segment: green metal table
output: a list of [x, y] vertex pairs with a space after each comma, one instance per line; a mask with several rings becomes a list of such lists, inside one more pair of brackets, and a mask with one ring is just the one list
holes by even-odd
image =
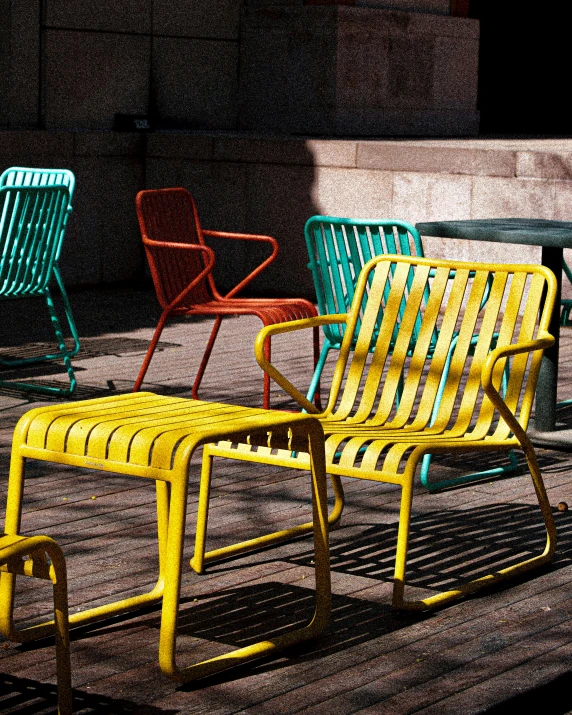
[[572, 248], [572, 222], [538, 219], [516, 218], [502, 218], [498, 219], [483, 219], [422, 222], [415, 224], [420, 233], [425, 236], [541, 246], [542, 250], [542, 264], [552, 270], [556, 275], [558, 286], [557, 300], [549, 329], [556, 341], [553, 347], [545, 351], [543, 359], [537, 388], [534, 427], [529, 429], [529, 435], [535, 445], [555, 449], [572, 450], [572, 429], [558, 425], [556, 418], [560, 321], [559, 317], [562, 273], [563, 248]]

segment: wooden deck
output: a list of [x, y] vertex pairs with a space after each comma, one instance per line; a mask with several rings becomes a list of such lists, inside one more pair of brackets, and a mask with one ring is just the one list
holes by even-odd
[[[538, 450], [560, 538], [557, 554], [551, 569], [428, 615], [399, 615], [389, 607], [400, 492], [398, 488], [346, 479], [347, 506], [340, 526], [331, 533], [334, 604], [330, 627], [321, 639], [196, 686], [179, 686], [162, 675], [157, 664], [159, 613], [158, 608], [72, 632], [72, 670], [77, 712], [162, 714], [305, 713], [333, 715], [355, 713], [428, 714], [511, 713], [524, 704], [551, 714], [572, 712], [572, 511], [557, 511], [558, 501], [572, 502], [572, 457], [566, 453]], [[32, 462], [28, 469], [23, 533], [49, 533], [62, 544], [68, 561], [71, 610], [147, 588], [153, 583], [156, 561], [153, 486], [138, 480]], [[312, 552], [310, 539], [303, 539], [210, 567], [204, 576], [184, 571], [179, 645], [180, 663], [214, 654], [307, 616], [312, 608]], [[415, 494], [410, 567], [411, 584], [424, 589], [440, 588], [538, 547], [542, 541], [529, 478], [523, 475], [430, 494], [419, 488]], [[79, 384], [77, 399], [130, 391], [159, 311], [149, 291], [116, 290], [77, 293], [71, 296], [83, 345], [75, 362]], [[208, 543], [214, 546], [263, 532], [277, 524], [296, 524], [309, 513], [303, 479], [286, 471], [222, 461], [216, 471]], [[250, 347], [260, 323], [253, 317], [226, 320], [204, 381], [201, 399], [261, 405], [262, 379]], [[53, 644], [46, 641], [25, 647], [9, 642], [0, 643], [0, 712], [11, 713], [55, 712], [55, 666]], [[180, 322], [166, 328], [144, 387], [160, 393], [190, 396], [190, 383], [212, 322]], [[4, 506], [12, 429], [20, 415], [36, 404], [15, 390], [0, 388], [0, 511]], [[311, 371], [310, 335], [273, 344], [274, 359], [300, 385], [307, 386]], [[49, 612], [49, 587], [28, 580], [19, 587], [19, 618], [32, 621]], [[2, 305], [3, 344], [18, 343], [11, 327], [33, 329], [36, 343], [45, 339], [41, 326], [30, 326], [30, 310], [21, 306], [8, 313]], [[571, 397], [572, 329], [563, 329], [560, 399]], [[444, 458], [433, 465], [435, 476], [492, 463], [476, 460], [460, 465]], [[195, 459], [188, 530], [188, 551], [191, 555], [198, 463]], [[64, 380], [60, 369], [44, 370], [35, 373], [38, 380]], [[288, 401], [276, 389], [271, 400], [274, 407], [288, 407]], [[572, 423], [572, 408], [561, 417]]]

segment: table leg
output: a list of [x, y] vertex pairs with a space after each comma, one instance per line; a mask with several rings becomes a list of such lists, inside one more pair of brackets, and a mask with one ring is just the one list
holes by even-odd
[[539, 375], [536, 397], [535, 428], [539, 431], [553, 431], [556, 426], [556, 414], [559, 348], [559, 316], [562, 274], [562, 268], [563, 248], [542, 247], [542, 264], [550, 269], [555, 273], [558, 284], [555, 308], [550, 322], [549, 331], [555, 338], [555, 344], [550, 348], [545, 350]]
[[572, 450], [572, 429], [558, 429], [556, 420], [560, 319], [560, 302], [562, 278], [562, 266], [563, 252], [562, 248], [542, 246], [542, 264], [553, 271], [557, 280], [557, 292], [555, 306], [548, 330], [555, 337], [555, 344], [544, 352], [537, 386], [534, 427], [528, 431], [533, 445], [555, 449]]

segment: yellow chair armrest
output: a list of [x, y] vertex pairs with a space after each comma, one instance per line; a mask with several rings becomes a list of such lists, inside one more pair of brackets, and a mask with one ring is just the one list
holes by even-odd
[[264, 357], [264, 346], [267, 339], [274, 335], [330, 324], [343, 323], [347, 322], [348, 314], [332, 314], [275, 324], [264, 327], [256, 337], [254, 349], [256, 359], [261, 368], [289, 395], [308, 413], [316, 414], [320, 411], [283, 375], [270, 363]]
[[515, 435], [519, 441], [528, 440], [525, 432], [512, 412], [507, 406], [500, 394], [493, 384], [493, 373], [495, 365], [499, 359], [519, 354], [532, 352], [536, 350], [549, 348], [554, 344], [555, 338], [548, 333], [544, 333], [534, 340], [494, 348], [488, 356], [484, 364], [481, 377], [481, 382], [485, 392]]

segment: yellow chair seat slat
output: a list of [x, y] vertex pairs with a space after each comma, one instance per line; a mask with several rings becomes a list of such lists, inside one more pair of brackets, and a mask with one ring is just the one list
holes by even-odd
[[[438, 345], [434, 342], [437, 331], [437, 320], [449, 279], [447, 271], [440, 270], [436, 272], [432, 282], [432, 288], [427, 305], [427, 312], [435, 316], [435, 321], [424, 321], [419, 330], [409, 369], [409, 379], [407, 385], [402, 391], [397, 412], [390, 424], [396, 429], [400, 429], [408, 422], [417, 395], [417, 391], [425, 372], [430, 352], [432, 356], [430, 361], [433, 373], [437, 376], [428, 387], [433, 390], [436, 395], [449, 351], [441, 349], [437, 350]], [[388, 418], [391, 408], [390, 402], [382, 397], [379, 402], [379, 407], [371, 422], [375, 424], [384, 424]], [[418, 425], [417, 429], [425, 427], [431, 417], [430, 410], [417, 416]], [[453, 333], [455, 325], [451, 324], [440, 328], [444, 333], [444, 337]], [[363, 413], [363, 418], [354, 420], [359, 423], [365, 420], [369, 422], [367, 413]], [[421, 305], [416, 302], [417, 308], [414, 318], [417, 318]]]
[[[159, 405], [151, 411], [143, 410], [139, 416], [135, 415], [125, 419], [103, 423], [101, 427], [101, 438], [107, 446], [108, 459], [120, 462], [129, 462], [133, 464], [148, 465], [161, 469], [171, 470], [171, 454], [166, 455], [164, 459], [159, 459], [159, 454], [155, 452], [155, 441], [159, 436], [179, 428], [181, 423], [188, 422], [189, 418], [189, 409], [188, 400], [181, 400], [175, 404], [169, 405]], [[209, 414], [205, 404], [201, 402], [193, 412], [193, 425], [198, 426], [202, 410]], [[114, 431], [105, 432], [110, 424]], [[217, 412], [217, 415], [224, 411], [221, 407]]]
[[[53, 406], [53, 411], [48, 408], [38, 408], [42, 410], [31, 420], [25, 423], [28, 430], [28, 434], [26, 440], [28, 445], [58, 451], [67, 451], [67, 443], [70, 432], [75, 426], [79, 425], [72, 440], [75, 445], [76, 453], [81, 455], [85, 450], [85, 442], [89, 436], [91, 427], [98, 423], [99, 419], [110, 419], [122, 415], [126, 418], [137, 414], [137, 406], [129, 394], [129, 399], [110, 398], [109, 404], [104, 406], [98, 405], [96, 401], [89, 401], [90, 404], [80, 403], [77, 414], [69, 415], [62, 406]], [[144, 408], [150, 411], [158, 406], [158, 402], [146, 398]], [[85, 420], [85, 429], [82, 428]]]

